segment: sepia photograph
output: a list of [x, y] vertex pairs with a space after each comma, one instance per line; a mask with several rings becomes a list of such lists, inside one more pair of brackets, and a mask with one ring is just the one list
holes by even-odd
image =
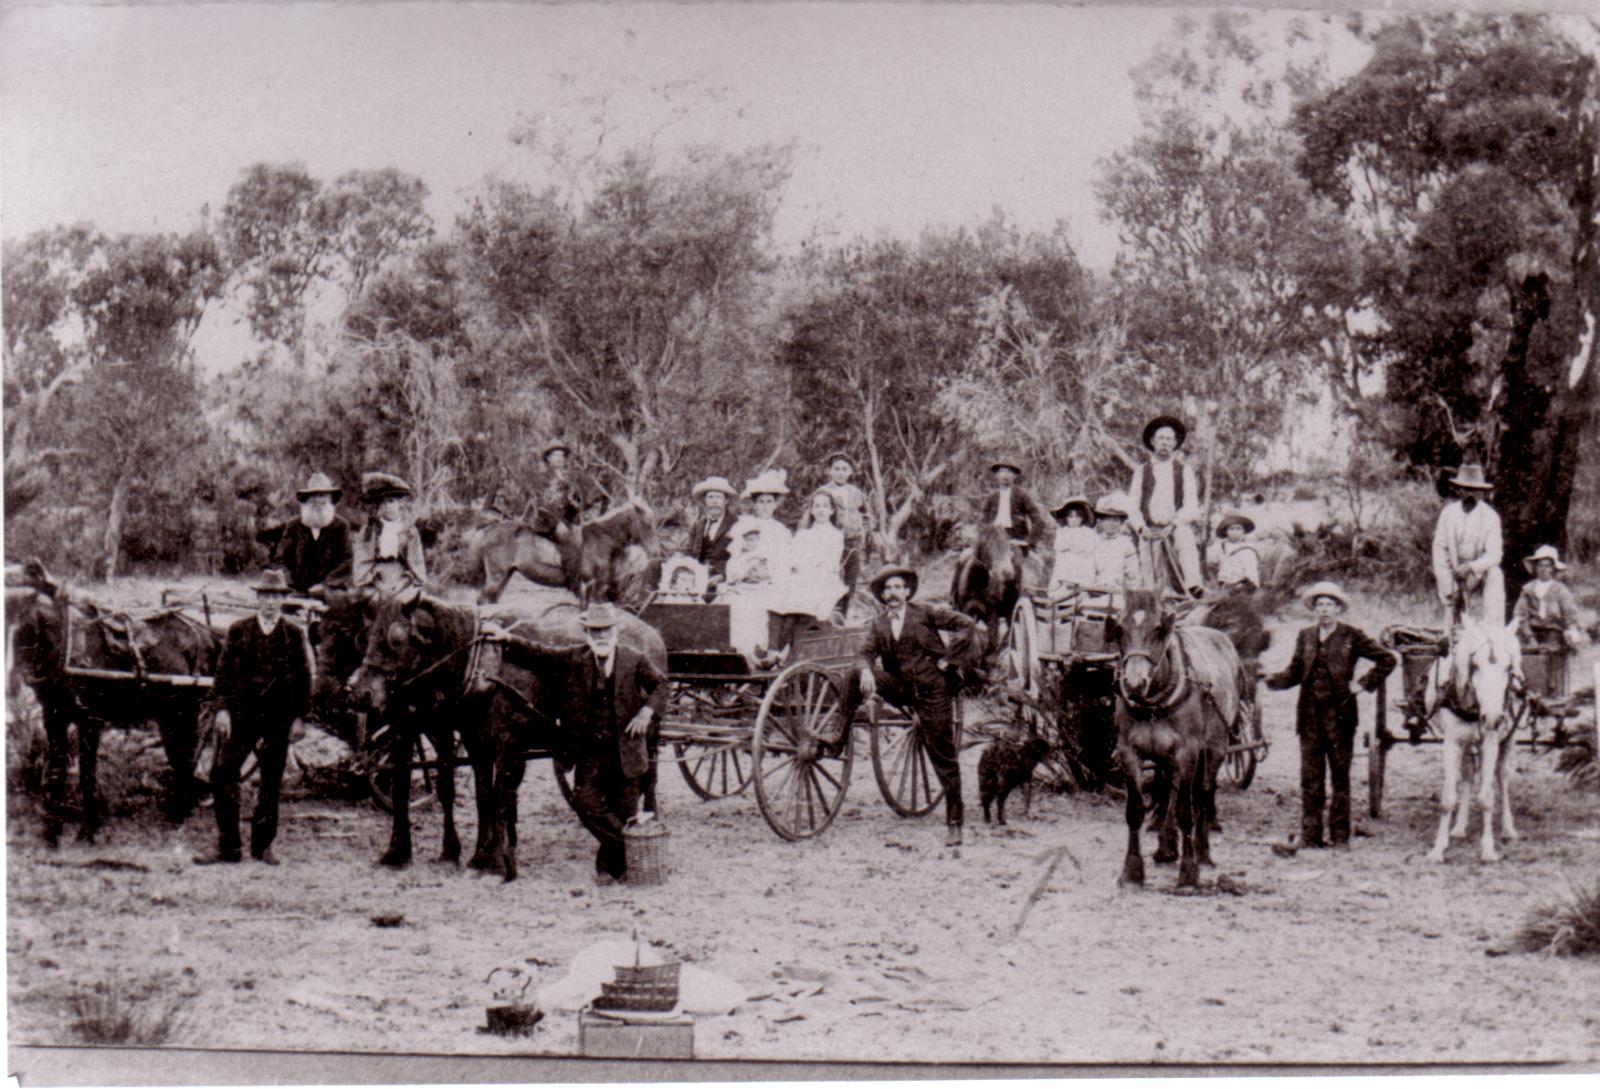
[[940, 3], [0, 2], [0, 299], [4, 385], [6, 1072], [24, 1085], [856, 1080], [1600, 1070], [1600, 20], [1587, 2], [1405, 0], [1381, 5]]

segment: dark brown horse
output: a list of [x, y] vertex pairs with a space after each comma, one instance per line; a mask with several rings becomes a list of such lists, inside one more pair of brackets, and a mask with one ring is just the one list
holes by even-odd
[[1140, 785], [1143, 760], [1156, 764], [1151, 796], [1161, 819], [1156, 862], [1179, 861], [1178, 840], [1181, 831], [1180, 888], [1198, 885], [1199, 865], [1210, 864], [1209, 828], [1215, 809], [1216, 780], [1227, 748], [1229, 730], [1238, 718], [1246, 682], [1236, 651], [1226, 635], [1210, 628], [1176, 625], [1156, 590], [1129, 590], [1118, 623], [1121, 648], [1115, 716], [1118, 730], [1117, 756], [1127, 783], [1128, 846], [1121, 882], [1143, 886], [1145, 875], [1139, 840], [1146, 807]]
[[524, 522], [496, 522], [480, 530], [479, 557], [485, 576], [480, 600], [489, 603], [498, 601], [514, 572], [544, 586], [568, 587], [584, 602], [595, 598], [635, 607], [641, 607], [650, 588], [646, 578], [654, 549], [654, 533], [649, 506], [637, 498], [572, 530], [578, 537], [579, 571], [571, 572], [564, 568], [561, 548], [553, 538], [537, 533]]
[[[218, 644], [209, 628], [172, 610], [137, 618], [108, 613], [89, 602], [72, 600], [34, 560], [24, 567], [21, 587], [6, 591], [6, 622], [16, 667], [39, 701], [47, 742], [45, 840], [56, 845], [69, 812], [65, 797], [70, 727], [76, 725], [80, 792], [79, 839], [92, 843], [103, 819], [97, 792], [97, 761], [101, 731], [107, 725], [140, 725], [155, 721], [171, 768], [171, 783], [164, 802], [169, 822], [182, 823], [192, 811], [199, 795], [193, 767], [199, 709], [207, 690], [190, 679], [213, 673]], [[68, 668], [143, 675], [151, 681], [73, 674]]]
[[1013, 543], [1003, 527], [983, 526], [972, 548], [959, 559], [952, 578], [950, 597], [953, 608], [985, 623], [989, 635], [984, 657], [991, 660], [1000, 643], [1003, 624], [1008, 625], [1024, 586], [1044, 582], [1037, 558], [1026, 556]]

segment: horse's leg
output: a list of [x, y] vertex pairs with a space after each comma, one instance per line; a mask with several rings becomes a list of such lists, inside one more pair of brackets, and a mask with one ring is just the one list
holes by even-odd
[[1477, 770], [1479, 765], [1479, 743], [1472, 740], [1469, 734], [1464, 736], [1461, 744], [1460, 761], [1457, 779], [1457, 804], [1449, 837], [1452, 841], [1464, 838], [1469, 828]]
[[174, 825], [182, 825], [192, 812], [198, 800], [198, 788], [194, 776], [194, 752], [199, 710], [198, 701], [186, 698], [178, 701], [169, 709], [164, 709], [156, 721], [172, 776], [171, 792], [166, 800], [167, 820]]
[[1434, 845], [1427, 857], [1432, 862], [1441, 863], [1445, 862], [1445, 852], [1451, 838], [1451, 824], [1457, 805], [1461, 771], [1463, 742], [1460, 727], [1448, 719], [1449, 712], [1443, 710], [1440, 714], [1443, 733], [1443, 757], [1444, 777], [1439, 806], [1439, 822]]
[[64, 702], [48, 698], [43, 703], [43, 720], [47, 743], [45, 776], [44, 839], [51, 848], [57, 846], [63, 828], [66, 805], [65, 790], [69, 753], [71, 717]]
[[1195, 755], [1183, 750], [1178, 754], [1175, 785], [1177, 822], [1181, 827], [1182, 847], [1177, 888], [1197, 887], [1199, 878], [1199, 865], [1197, 853], [1198, 826], [1196, 801], [1198, 762]]
[[1143, 823], [1143, 800], [1140, 785], [1140, 761], [1138, 755], [1130, 750], [1123, 753], [1121, 761], [1128, 786], [1126, 793], [1126, 820], [1128, 837], [1125, 861], [1119, 884], [1143, 887], [1145, 880], [1145, 874], [1141, 851], [1140, 837]]
[[1183, 785], [1177, 777], [1181, 774], [1177, 760], [1158, 762], [1154, 786], [1156, 814], [1151, 823], [1157, 828], [1158, 844], [1153, 861], [1164, 864], [1174, 862], [1179, 858], [1177, 822], [1178, 812], [1176, 795]]
[[492, 570], [485, 560], [485, 580], [484, 587], [479, 596], [480, 603], [489, 604], [497, 603], [507, 586], [511, 577], [517, 570], [516, 565], [508, 565], [497, 579], [492, 576]]
[[102, 725], [100, 721], [85, 715], [78, 725], [79, 783], [82, 810], [78, 841], [93, 844], [101, 824], [101, 817], [97, 786], [97, 763]]
[[475, 848], [467, 864], [471, 869], [488, 869], [491, 865], [491, 853], [495, 848], [498, 832], [497, 815], [495, 807], [496, 787], [496, 770], [498, 755], [497, 728], [494, 723], [495, 710], [491, 707], [488, 720], [482, 733], [468, 744], [468, 755], [472, 762], [478, 826]]
[[1214, 811], [1214, 794], [1207, 789], [1211, 761], [1209, 752], [1203, 748], [1198, 754], [1191, 791], [1193, 799], [1194, 854], [1198, 865], [1214, 866], [1209, 847], [1209, 838]]
[[391, 748], [390, 752], [392, 828], [389, 846], [380, 859], [380, 864], [394, 868], [400, 868], [408, 865], [412, 857], [411, 831], [409, 822], [411, 749], [416, 735], [414, 725], [408, 721], [391, 722]]
[[459, 864], [461, 847], [455, 820], [454, 730], [447, 722], [441, 726], [435, 721], [431, 734], [439, 766], [436, 789], [443, 816], [443, 837], [440, 861]]
[[1483, 826], [1480, 842], [1480, 860], [1486, 863], [1500, 861], [1501, 857], [1495, 841], [1494, 828], [1499, 790], [1498, 780], [1501, 770], [1499, 766], [1500, 748], [1499, 738], [1485, 732], [1480, 745], [1478, 800], [1483, 818]]
[[1509, 730], [1500, 742], [1500, 755], [1497, 767], [1497, 786], [1502, 809], [1502, 841], [1512, 841], [1521, 838], [1515, 826], [1510, 795], [1510, 786], [1511, 760], [1515, 752], [1513, 733]]

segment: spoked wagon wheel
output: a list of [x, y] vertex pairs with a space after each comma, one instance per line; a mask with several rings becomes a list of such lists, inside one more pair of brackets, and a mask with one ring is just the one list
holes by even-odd
[[[375, 803], [386, 812], [392, 812], [397, 777], [391, 765], [391, 724], [381, 723], [366, 739], [366, 776]], [[409, 772], [410, 807], [414, 809], [428, 805], [436, 798], [439, 757], [432, 741], [425, 733], [419, 733], [413, 741], [411, 749], [411, 761], [415, 766]]]
[[1033, 604], [1030, 598], [1024, 597], [1017, 602], [1010, 619], [1008, 639], [1003, 655], [1004, 684], [1037, 696], [1039, 678], [1037, 621]]
[[1372, 819], [1380, 819], [1386, 767], [1387, 751], [1391, 738], [1387, 725], [1387, 699], [1388, 687], [1386, 682], [1379, 685], [1377, 689], [1374, 728], [1367, 738], [1368, 750], [1367, 782], [1368, 788], [1369, 814]]
[[[746, 737], [707, 744], [673, 741], [674, 756], [684, 779], [695, 794], [706, 801], [742, 794], [750, 786], [753, 762]], [[746, 704], [753, 704], [745, 685], [734, 688], [719, 688], [709, 691], [693, 690], [680, 699], [678, 710], [695, 723], [707, 716], [719, 724], [726, 717], [731, 724], [738, 717], [748, 721], [749, 713]]]
[[1255, 747], [1263, 743], [1260, 702], [1258, 698], [1245, 703], [1248, 712], [1241, 726], [1238, 742], [1239, 747], [1228, 752], [1224, 760], [1223, 769], [1224, 776], [1230, 784], [1241, 790], [1246, 789], [1253, 780], [1259, 759], [1263, 758], [1267, 749]]
[[884, 800], [901, 817], [919, 817], [931, 812], [944, 796], [944, 790], [935, 775], [915, 715], [908, 720], [888, 717], [881, 708], [871, 727], [870, 755], [875, 777]]
[[843, 690], [828, 668], [816, 663], [798, 663], [785, 669], [771, 684], [759, 708], [753, 738], [754, 785], [759, 806], [770, 826], [783, 838], [793, 841], [814, 837], [829, 827], [842, 807], [853, 760], [852, 731], [842, 719]]

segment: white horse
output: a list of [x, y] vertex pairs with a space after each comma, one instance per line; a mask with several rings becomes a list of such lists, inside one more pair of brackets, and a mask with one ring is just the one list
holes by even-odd
[[1443, 864], [1449, 842], [1466, 834], [1471, 808], [1472, 757], [1476, 756], [1479, 803], [1484, 815], [1479, 854], [1483, 862], [1500, 861], [1494, 833], [1495, 810], [1502, 810], [1502, 837], [1508, 841], [1517, 839], [1507, 779], [1515, 721], [1508, 702], [1514, 679], [1521, 680], [1520, 647], [1513, 627], [1468, 621], [1452, 635], [1451, 651], [1432, 676], [1430, 703], [1434, 703], [1444, 741], [1444, 780], [1440, 800], [1440, 820], [1434, 845], [1427, 858]]

